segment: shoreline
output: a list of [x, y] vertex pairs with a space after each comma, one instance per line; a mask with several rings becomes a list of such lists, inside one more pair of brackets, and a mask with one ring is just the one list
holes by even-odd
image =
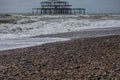
[[43, 44], [57, 42], [61, 41], [65, 41], [73, 39], [82, 38], [98, 37], [114, 35], [120, 35], [120, 27], [115, 27], [117, 28], [107, 28], [91, 29], [84, 30], [73, 32], [62, 33], [54, 34], [42, 35], [28, 38], [14, 39], [4, 40], [0, 40], [0, 46], [1, 44], [0, 49], [0, 51], [2, 51], [16, 49], [30, 47], [38, 45], [42, 45]]
[[[35, 36], [36, 37], [53, 37], [66, 38], [78, 38], [91, 37], [99, 37], [101, 34], [101, 36], [105, 36], [108, 35], [106, 36], [113, 35], [119, 35], [120, 33], [120, 27], [109, 27], [107, 28], [103, 28], [89, 29], [85, 29], [78, 31], [68, 32], [53, 34], [49, 34], [45, 35]], [[33, 36], [32, 38], [34, 38]]]
[[[115, 80], [116, 79], [120, 79], [119, 71], [120, 65], [120, 49], [120, 35], [116, 35], [112, 36], [97, 37], [91, 38], [84, 38], [76, 39], [68, 41], [52, 43], [45, 44], [38, 46], [31, 47], [5, 51], [0, 51], [0, 54], [4, 54], [2, 55], [0, 55], [0, 74], [4, 76], [1, 76], [0, 78], [3, 79], [9, 79], [16, 80], [14, 79], [25, 80], [42, 80], [40, 79], [47, 80], [53, 80], [57, 79], [59, 80], [64, 79], [68, 80], [70, 79], [74, 80], [83, 79], [107, 79], [107, 80], [111, 79]], [[4, 75], [4, 71], [6, 71], [5, 73]]]

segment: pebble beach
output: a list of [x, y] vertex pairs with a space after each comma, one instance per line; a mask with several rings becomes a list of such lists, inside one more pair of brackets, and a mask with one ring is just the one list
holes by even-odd
[[0, 54], [0, 80], [120, 80], [120, 35], [113, 35], [111, 36], [98, 37], [90, 38], [85, 38], [75, 39], [67, 41], [51, 43], [45, 44], [38, 46], [24, 48], [12, 50], [5, 51], [1, 51]]

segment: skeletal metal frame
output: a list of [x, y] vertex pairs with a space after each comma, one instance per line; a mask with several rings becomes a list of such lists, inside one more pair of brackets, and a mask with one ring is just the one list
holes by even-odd
[[65, 1], [55, 0], [47, 0], [49, 1], [45, 1], [41, 2], [41, 8], [33, 8], [32, 11], [33, 14], [85, 14], [85, 9], [83, 8], [71, 8], [72, 5], [69, 5], [69, 3]]

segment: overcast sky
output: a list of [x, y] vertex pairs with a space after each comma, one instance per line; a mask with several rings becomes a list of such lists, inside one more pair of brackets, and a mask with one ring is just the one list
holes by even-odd
[[[87, 13], [120, 13], [120, 0], [63, 0], [65, 1], [69, 1], [71, 5], [74, 5], [71, 7], [85, 8], [87, 11]], [[0, 0], [0, 13], [7, 13], [5, 12], [10, 13], [17, 13], [15, 12], [19, 13], [26, 12], [31, 12], [32, 10], [32, 8], [40, 7], [40, 1], [46, 1], [44, 0]]]

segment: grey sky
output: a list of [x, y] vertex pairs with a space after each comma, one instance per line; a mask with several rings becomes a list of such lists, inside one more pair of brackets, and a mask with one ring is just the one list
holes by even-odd
[[[71, 2], [69, 3], [73, 5], [72, 7], [85, 8], [86, 8], [88, 14], [89, 13], [120, 13], [120, 0], [65, 0], [67, 1]], [[10, 13], [14, 13], [19, 12], [17, 13], [26, 12], [31, 12], [32, 8], [40, 7], [40, 1], [46, 1], [44, 0], [0, 0], [0, 13], [6, 13], [6, 12]]]

